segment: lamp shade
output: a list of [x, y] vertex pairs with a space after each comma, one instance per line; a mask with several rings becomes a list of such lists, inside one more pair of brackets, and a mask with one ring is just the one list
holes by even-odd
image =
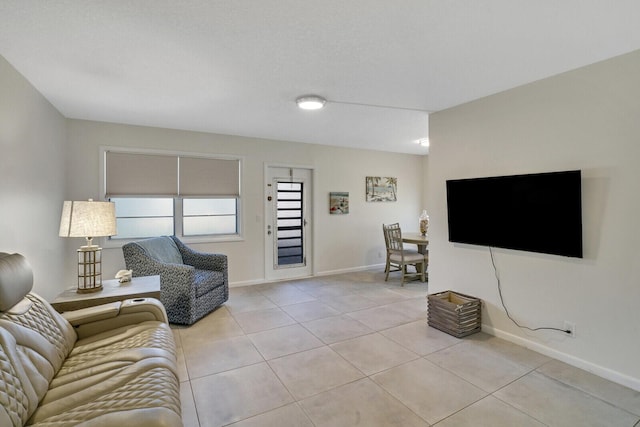
[[117, 235], [115, 211], [115, 204], [112, 202], [99, 202], [90, 200], [88, 201], [64, 201], [59, 232], [59, 236], [64, 237], [82, 237], [87, 238], [109, 236]]

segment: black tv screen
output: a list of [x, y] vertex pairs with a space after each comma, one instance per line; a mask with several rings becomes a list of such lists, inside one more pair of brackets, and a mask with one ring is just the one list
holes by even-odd
[[449, 241], [453, 242], [511, 249], [581, 258], [583, 254], [582, 239], [581, 171], [576, 170], [558, 172], [452, 180], [446, 181]]

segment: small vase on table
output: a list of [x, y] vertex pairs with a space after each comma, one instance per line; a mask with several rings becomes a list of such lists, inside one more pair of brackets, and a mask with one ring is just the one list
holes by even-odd
[[429, 217], [425, 209], [423, 211], [419, 218], [419, 227], [420, 233], [422, 236], [426, 236], [427, 234], [429, 219]]

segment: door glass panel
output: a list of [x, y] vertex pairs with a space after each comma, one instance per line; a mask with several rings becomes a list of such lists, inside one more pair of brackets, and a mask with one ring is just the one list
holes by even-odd
[[303, 183], [277, 182], [276, 229], [277, 266], [299, 266], [305, 264], [303, 233]]

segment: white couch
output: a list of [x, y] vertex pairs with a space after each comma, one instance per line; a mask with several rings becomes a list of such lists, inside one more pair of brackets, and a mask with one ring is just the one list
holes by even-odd
[[62, 427], [67, 426], [182, 426], [176, 360], [175, 345], [163, 306], [155, 299], [130, 300], [59, 314], [42, 298], [31, 292], [33, 276], [30, 266], [22, 255], [0, 253], [0, 404], [0, 427], [29, 425]]

